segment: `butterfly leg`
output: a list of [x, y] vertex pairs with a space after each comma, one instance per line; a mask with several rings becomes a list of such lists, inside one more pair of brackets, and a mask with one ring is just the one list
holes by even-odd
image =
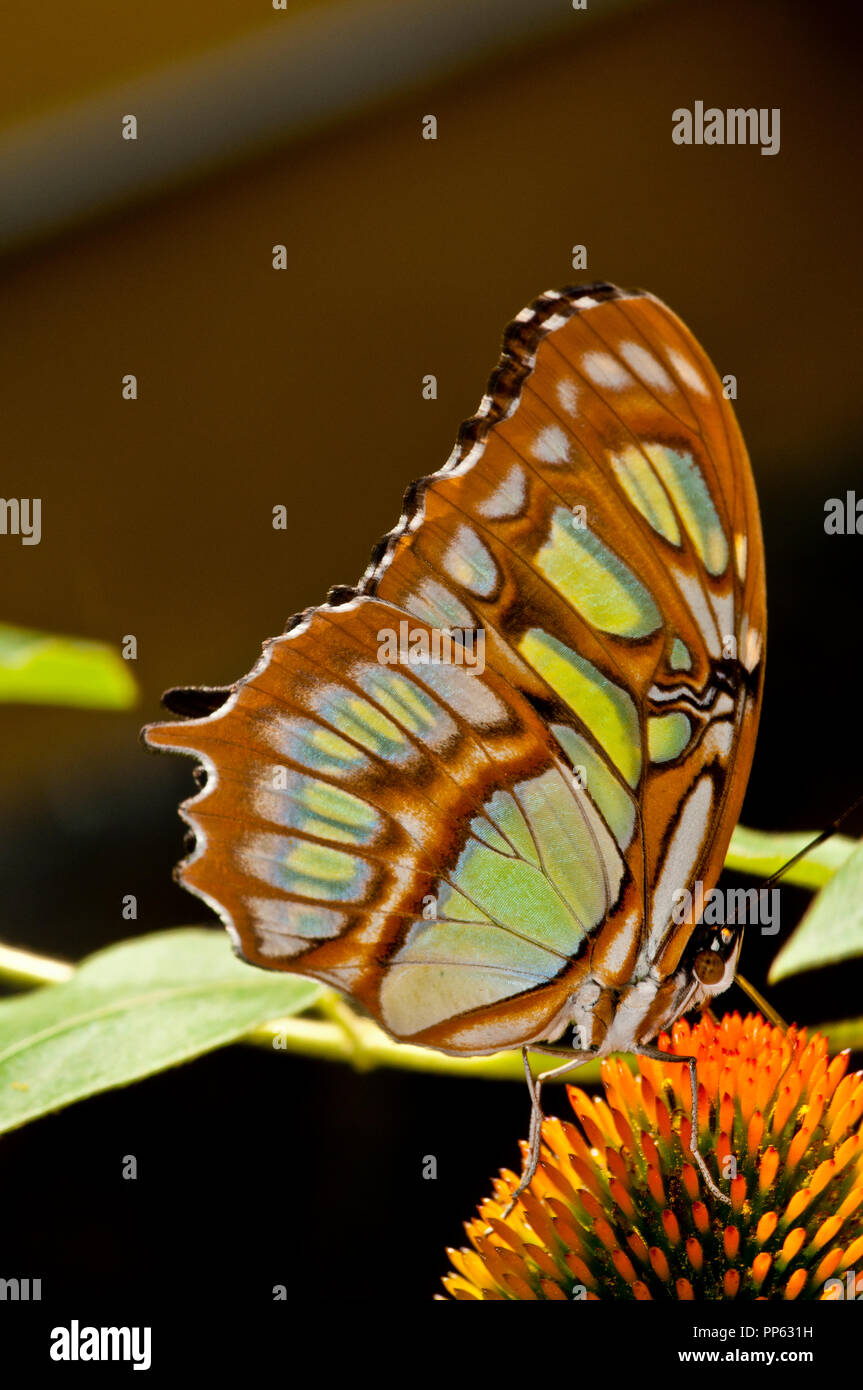
[[568, 1059], [563, 1064], [540, 1073], [534, 1078], [530, 1065], [528, 1047], [522, 1047], [524, 1067], [531, 1101], [531, 1115], [528, 1140], [528, 1154], [519, 1184], [502, 1214], [502, 1219], [506, 1219], [513, 1209], [520, 1195], [529, 1187], [538, 1166], [540, 1156], [543, 1114], [541, 1104], [541, 1093], [544, 1082], [560, 1077], [582, 1065], [594, 1056], [590, 1051], [581, 1052], [555, 1053], [551, 1055], [565, 1055]]
[[690, 1152], [711, 1194], [717, 1199], [726, 1204], [730, 1204], [730, 1198], [720, 1190], [711, 1175], [704, 1159], [698, 1147], [698, 1090], [696, 1058], [663, 1052], [658, 1048], [644, 1045], [637, 1048], [637, 1054], [666, 1063], [670, 1061], [688, 1065], [689, 1070], [691, 1093], [690, 1126]]

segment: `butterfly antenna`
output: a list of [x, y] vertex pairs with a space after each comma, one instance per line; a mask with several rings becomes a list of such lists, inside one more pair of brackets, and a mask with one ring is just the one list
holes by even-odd
[[863, 805], [863, 793], [823, 831], [819, 834], [807, 845], [790, 858], [785, 864], [762, 884], [762, 888], [768, 887], [779, 879], [791, 867], [836, 833], [845, 820]]
[[757, 989], [744, 977], [737, 971], [734, 978], [736, 983], [750, 999], [761, 1013], [775, 1026], [780, 1028], [783, 1032], [787, 1032], [789, 1025]]
[[[863, 805], [863, 793], [854, 802], [808, 844], [794, 855], [777, 871], [764, 882], [762, 888], [766, 889], [784, 875], [787, 870], [836, 833], [842, 824], [859, 808]], [[765, 1017], [776, 1026], [787, 1032], [788, 1026], [779, 1014], [750, 982], [738, 972], [735, 972], [735, 981]]]

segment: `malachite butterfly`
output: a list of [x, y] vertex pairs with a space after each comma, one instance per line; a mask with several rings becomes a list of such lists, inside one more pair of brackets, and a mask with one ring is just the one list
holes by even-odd
[[[409, 487], [400, 524], [380, 542], [358, 586], [331, 589], [327, 602], [293, 617], [250, 673], [226, 689], [172, 690], [164, 700], [181, 721], [151, 725], [144, 733], [150, 746], [195, 755], [204, 767], [203, 789], [180, 808], [197, 845], [177, 871], [181, 882], [218, 912], [242, 957], [255, 965], [313, 976], [358, 1000], [393, 1038], [458, 1054], [482, 1054], [519, 1046], [562, 1056], [565, 1068], [613, 1051], [655, 1052], [650, 1043], [679, 1016], [729, 986], [740, 945], [740, 928], [713, 929], [672, 920], [674, 891], [715, 884], [739, 813], [754, 749], [764, 671], [765, 601], [764, 557], [756, 492], [743, 439], [714, 368], [686, 326], [654, 296], [598, 284], [544, 294], [515, 318], [477, 414], [464, 424], [445, 467]], [[531, 1164], [538, 1154], [540, 1086], [527, 1072], [533, 1100]]]

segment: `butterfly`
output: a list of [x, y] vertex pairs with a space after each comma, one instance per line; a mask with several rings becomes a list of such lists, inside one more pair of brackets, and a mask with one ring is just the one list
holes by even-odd
[[[332, 588], [325, 603], [294, 616], [250, 672], [230, 687], [171, 690], [163, 699], [178, 719], [145, 729], [148, 745], [196, 756], [203, 788], [180, 809], [196, 840], [178, 879], [219, 913], [239, 954], [254, 965], [311, 976], [351, 996], [394, 1038], [461, 1056], [522, 1047], [532, 1106], [529, 1150], [518, 1193], [528, 1185], [539, 1158], [542, 1081], [616, 1050], [664, 1057], [653, 1041], [679, 1017], [728, 987], [734, 976], [742, 929], [676, 921], [675, 893], [716, 883], [742, 803], [754, 749], [763, 682], [766, 611], [764, 556], [756, 491], [742, 436], [715, 369], [687, 327], [655, 296], [600, 284], [545, 293], [514, 318], [477, 414], [463, 425], [446, 465], [408, 488], [399, 524], [379, 543], [358, 586]], [[697, 1149], [697, 1081], [693, 1059], [688, 1063], [692, 1087], [691, 1150], [712, 1193], [724, 1199]], [[566, 1059], [534, 1079], [528, 1051]]]

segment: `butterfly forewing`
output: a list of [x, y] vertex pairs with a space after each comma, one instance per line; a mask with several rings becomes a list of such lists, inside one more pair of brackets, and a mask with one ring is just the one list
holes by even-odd
[[[150, 744], [195, 753], [208, 769], [207, 786], [183, 809], [199, 840], [180, 872], [183, 883], [219, 910], [244, 957], [258, 964], [312, 974], [356, 997], [394, 1036], [454, 1051], [486, 1051], [557, 1036], [568, 1023], [580, 1024], [593, 1046], [647, 1040], [669, 1021], [671, 982], [693, 926], [672, 924], [672, 894], [698, 880], [715, 883], [742, 800], [755, 740], [762, 677], [765, 616], [763, 553], [756, 497], [743, 441], [715, 371], [687, 329], [653, 297], [599, 286], [544, 296], [515, 319], [477, 416], [465, 425], [446, 467], [410, 488], [400, 524], [382, 543], [359, 587], [296, 620], [211, 715], [147, 730]], [[421, 665], [404, 659], [403, 636], [428, 654], [442, 633], [456, 630], [475, 639]], [[612, 1024], [626, 1015], [623, 1042]]]

